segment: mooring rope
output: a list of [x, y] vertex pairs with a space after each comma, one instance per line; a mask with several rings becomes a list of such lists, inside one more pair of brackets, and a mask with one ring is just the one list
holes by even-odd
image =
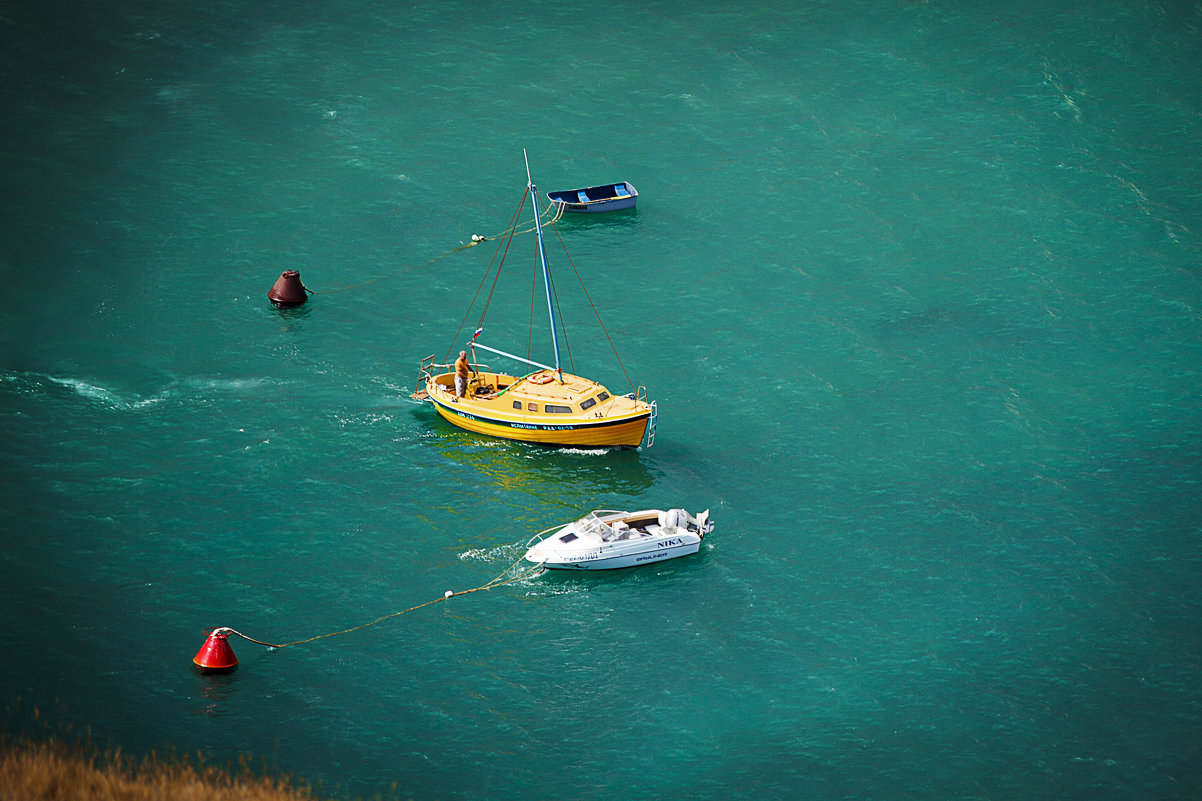
[[282, 644], [272, 643], [251, 637], [230, 627], [219, 627], [205, 630], [206, 635], [216, 632], [223, 632], [236, 635], [248, 641], [275, 649], [299, 645], [354, 632], [370, 627], [382, 622], [455, 597], [491, 589], [521, 580], [537, 574], [544, 569], [542, 562], [518, 574], [505, 578], [524, 557], [519, 558], [496, 577], [486, 584], [470, 589], [458, 591], [447, 591], [443, 596], [407, 609], [391, 613], [369, 622], [345, 629]]
[[[448, 362], [468, 319], [471, 315], [482, 290], [493, 273], [493, 267], [496, 266], [496, 274], [493, 279], [493, 285], [480, 313], [479, 326], [483, 326], [483, 321], [490, 303], [514, 234], [512, 232], [520, 216], [529, 192], [528, 187], [511, 217], [512, 224], [507, 230], [511, 232], [498, 245], [457, 330], [450, 342], [443, 361]], [[473, 240], [479, 243], [489, 240], [489, 238], [479, 238], [473, 235]]]
[[[539, 214], [540, 220], [544, 215], [551, 214], [549, 218], [541, 222], [542, 226], [553, 225], [563, 216], [567, 204], [559, 203], [553, 203]], [[473, 236], [473, 241], [486, 241], [504, 236], [531, 233], [535, 231], [534, 223], [526, 223], [529, 227], [521, 230], [517, 230], [522, 223], [515, 223], [513, 226], [495, 235], [484, 237]], [[537, 204], [537, 197], [534, 202]]]
[[[310, 289], [302, 283], [302, 288], [311, 295], [327, 295], [361, 288], [381, 281], [390, 279], [407, 272], [425, 269], [459, 252], [500, 237], [530, 233], [534, 231], [533, 223], [526, 230], [517, 230], [520, 223], [516, 223], [500, 233], [488, 236], [472, 235], [471, 241], [435, 257], [422, 264], [403, 269], [391, 274], [379, 276], [357, 283], [318, 292]], [[542, 214], [551, 214], [550, 218], [542, 224], [551, 226], [560, 219], [564, 212], [566, 205], [555, 203]]]
[[332, 289], [316, 292], [305, 287], [312, 295], [327, 295], [361, 288], [385, 280], [397, 277], [403, 273], [427, 268], [448, 257], [479, 244], [485, 240], [479, 239], [457, 247], [447, 252], [433, 258], [422, 264], [400, 270], [389, 275], [378, 276], [358, 283]]

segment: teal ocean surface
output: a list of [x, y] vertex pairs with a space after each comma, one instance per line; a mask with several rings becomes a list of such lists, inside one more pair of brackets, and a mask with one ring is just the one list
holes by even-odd
[[[34, 715], [135, 755], [172, 750], [224, 765], [248, 754], [340, 797], [439, 799], [1194, 799], [1202, 783], [1202, 6], [1195, 2], [801, 2], [760, 4], [619, 2], [15, 3], [0, 8], [0, 278], [0, 550], [5, 731], [25, 731]], [[656, 443], [634, 451], [572, 451], [491, 440], [450, 427], [410, 397], [422, 356], [446, 353], [493, 251], [463, 244], [505, 229], [525, 187], [524, 148], [541, 191], [628, 180], [641, 191], [637, 210], [556, 225], [631, 375], [660, 406]], [[696, 556], [598, 575], [548, 573], [435, 604], [351, 633], [278, 650], [231, 638], [241, 666], [229, 676], [201, 676], [190, 662], [214, 625], [278, 643], [334, 632], [488, 582], [520, 557], [530, 534], [592, 508], [709, 507], [717, 526]], [[567, 315], [579, 371], [626, 391], [606, 341], [578, 310]], [[276, 310], [265, 296], [283, 269], [297, 269], [315, 295], [299, 310]]]

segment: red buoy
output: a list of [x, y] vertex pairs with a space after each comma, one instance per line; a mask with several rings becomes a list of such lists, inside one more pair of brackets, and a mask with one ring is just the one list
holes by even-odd
[[203, 672], [230, 672], [236, 668], [238, 661], [228, 641], [228, 637], [231, 632], [229, 628], [219, 628], [212, 631], [192, 661]]
[[293, 270], [285, 270], [268, 293], [268, 298], [277, 306], [293, 306], [302, 304], [307, 300], [308, 292], [301, 281], [299, 271]]

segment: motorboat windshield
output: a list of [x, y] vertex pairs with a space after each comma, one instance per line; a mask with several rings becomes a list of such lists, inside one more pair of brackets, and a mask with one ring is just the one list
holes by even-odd
[[611, 526], [603, 521], [595, 515], [595, 513], [591, 513], [577, 523], [577, 528], [580, 533], [594, 536], [603, 541], [608, 541], [613, 539], [617, 533]]

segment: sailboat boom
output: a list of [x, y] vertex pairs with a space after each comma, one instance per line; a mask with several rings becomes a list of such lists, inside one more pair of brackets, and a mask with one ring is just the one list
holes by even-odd
[[471, 343], [470, 347], [482, 349], [492, 353], [547, 370], [555, 370], [556, 368], [519, 356], [475, 342]]

